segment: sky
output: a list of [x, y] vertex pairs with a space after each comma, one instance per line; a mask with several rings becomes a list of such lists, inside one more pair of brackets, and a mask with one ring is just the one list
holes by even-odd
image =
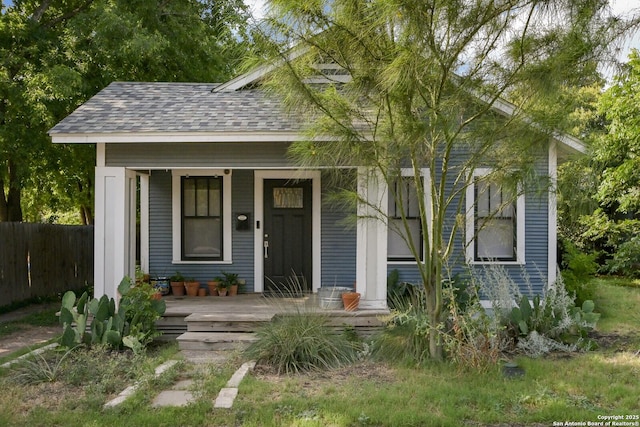
[[[614, 13], [627, 13], [634, 9], [636, 13], [640, 13], [640, 0], [609, 0]], [[625, 62], [630, 49], [633, 47], [640, 49], [640, 32], [637, 32], [634, 36], [625, 42], [620, 52], [619, 60]], [[264, 16], [266, 10], [265, 6], [266, 0], [244, 0], [251, 10], [254, 18], [259, 19]], [[2, 0], [5, 7], [11, 6], [14, 2], [11, 0]]]
[[[635, 9], [635, 13], [640, 13], [640, 0], [610, 0], [610, 4], [614, 13], [617, 14], [628, 13]], [[637, 32], [634, 36], [627, 40], [622, 47], [618, 59], [625, 63], [630, 49], [634, 47], [640, 50], [640, 32]], [[266, 13], [265, 0], [245, 0], [245, 4], [249, 6], [255, 19], [260, 19]]]

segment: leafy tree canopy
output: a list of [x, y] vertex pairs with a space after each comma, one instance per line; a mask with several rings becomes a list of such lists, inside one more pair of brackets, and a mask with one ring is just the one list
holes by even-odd
[[640, 216], [640, 54], [637, 50], [633, 50], [623, 72], [615, 78], [614, 85], [605, 92], [600, 101], [600, 112], [607, 121], [607, 133], [596, 142], [594, 149], [594, 161], [602, 171], [602, 178], [597, 191], [596, 198], [601, 205], [625, 216]]
[[70, 0], [62, 2], [47, 0], [15, 0], [12, 6], [0, 8], [0, 140], [0, 220], [22, 221], [25, 206], [28, 220], [41, 220], [44, 205], [54, 209], [80, 208], [84, 222], [91, 222], [93, 159], [95, 147], [83, 146], [64, 147], [52, 145], [46, 133], [48, 129], [82, 103], [114, 80], [143, 81], [222, 81], [230, 76], [246, 48], [247, 12], [242, 0], [185, 0], [177, 2], [154, 0]]

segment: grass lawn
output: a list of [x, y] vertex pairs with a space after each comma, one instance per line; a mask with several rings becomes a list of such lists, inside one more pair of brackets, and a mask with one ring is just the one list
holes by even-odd
[[[260, 368], [243, 380], [233, 410], [213, 409], [212, 403], [220, 389], [243, 360], [239, 357], [223, 365], [198, 367], [186, 364], [164, 379], [143, 381], [144, 386], [132, 399], [116, 409], [103, 411], [102, 404], [119, 392], [125, 381], [104, 385], [103, 372], [80, 378], [79, 384], [73, 385], [68, 380], [27, 386], [17, 385], [10, 381], [10, 372], [0, 372], [0, 425], [15, 426], [120, 426], [125, 425], [148, 426], [452, 426], [511, 426], [515, 425], [552, 426], [554, 422], [598, 422], [602, 416], [624, 415], [637, 418], [640, 413], [640, 283], [621, 280], [597, 279], [596, 310], [603, 314], [595, 337], [601, 345], [596, 351], [568, 356], [561, 354], [541, 359], [518, 358], [517, 362], [525, 369], [525, 376], [515, 379], [504, 379], [498, 367], [486, 373], [464, 372], [449, 364], [436, 364], [421, 368], [399, 367], [365, 361], [357, 365], [335, 371], [295, 376], [278, 376]], [[157, 392], [175, 380], [185, 377], [194, 379], [198, 402], [185, 408], [151, 408], [150, 403]], [[157, 349], [146, 359], [125, 362], [131, 365], [139, 364], [136, 378], [146, 378], [153, 366], [178, 354], [174, 345]], [[114, 365], [103, 360], [104, 365]]]

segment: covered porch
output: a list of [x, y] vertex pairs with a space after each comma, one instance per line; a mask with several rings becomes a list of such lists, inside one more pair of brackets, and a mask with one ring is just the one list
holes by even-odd
[[[307, 262], [302, 263], [307, 272], [308, 292], [313, 295], [322, 287], [357, 285], [357, 290], [361, 295], [361, 309], [386, 310], [387, 248], [387, 227], [370, 212], [364, 210], [357, 212], [359, 219], [355, 228], [345, 233], [342, 223], [345, 214], [332, 212], [323, 201], [323, 194], [331, 190], [323, 186], [321, 170], [263, 169], [226, 164], [222, 166], [191, 168], [175, 166], [161, 169], [100, 166], [96, 167], [96, 183], [95, 296], [107, 295], [117, 299], [117, 285], [123, 276], [134, 276], [136, 267], [136, 253], [140, 254], [138, 266], [152, 277], [168, 276], [177, 271], [204, 284], [224, 271], [238, 273], [246, 283], [244, 292], [259, 295], [267, 291], [269, 282], [284, 283], [292, 269], [284, 268], [284, 275], [276, 276], [267, 272], [267, 261], [274, 258], [276, 232], [267, 232], [269, 217], [266, 200], [271, 192], [265, 190], [272, 182], [288, 185], [306, 181], [309, 193], [308, 230], [302, 232], [292, 231], [288, 222], [277, 232], [289, 239], [283, 246], [308, 240]], [[181, 222], [182, 184], [185, 179], [199, 179], [199, 177], [220, 177], [221, 235], [220, 260], [187, 260], [181, 257], [181, 236], [186, 226]], [[368, 170], [359, 171], [359, 188], [361, 195], [386, 206], [386, 187], [371, 180]], [[177, 300], [168, 311], [186, 314], [193, 307], [194, 313], [208, 310], [220, 302]], [[242, 298], [233, 304], [246, 304], [248, 299]], [[135, 235], [138, 221], [139, 237]]]

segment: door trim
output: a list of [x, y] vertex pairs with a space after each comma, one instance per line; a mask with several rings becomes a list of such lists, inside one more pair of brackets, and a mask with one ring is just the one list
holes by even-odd
[[[255, 214], [254, 227], [254, 291], [260, 293], [264, 291], [264, 256], [263, 251], [264, 235], [263, 231], [264, 217], [264, 197], [263, 192], [265, 179], [308, 179], [312, 181], [312, 278], [313, 286], [312, 291], [316, 292], [321, 285], [321, 176], [320, 171], [288, 170], [254, 170], [254, 210]], [[256, 227], [259, 221], [260, 228]]]

